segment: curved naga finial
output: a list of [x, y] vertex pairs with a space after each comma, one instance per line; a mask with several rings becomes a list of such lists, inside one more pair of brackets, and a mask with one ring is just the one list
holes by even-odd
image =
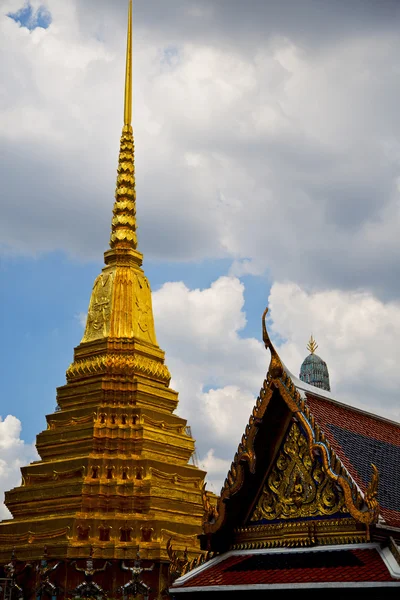
[[281, 378], [284, 372], [284, 368], [280, 358], [273, 345], [270, 339], [267, 331], [266, 322], [266, 318], [268, 311], [268, 306], [263, 313], [262, 318], [262, 323], [263, 339], [265, 346], [265, 348], [270, 350], [271, 354], [271, 360], [269, 368], [269, 373], [273, 379], [277, 379]]

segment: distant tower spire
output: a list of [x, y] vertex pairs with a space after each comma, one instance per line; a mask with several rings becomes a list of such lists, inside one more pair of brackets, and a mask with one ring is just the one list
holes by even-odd
[[131, 124], [132, 118], [132, 0], [129, 0], [127, 42], [126, 67], [124, 113], [124, 124], [120, 144], [117, 183], [111, 230], [110, 245], [111, 249], [120, 248], [137, 250], [136, 221], [136, 202], [133, 129]]
[[307, 345], [307, 349], [310, 353], [302, 363], [300, 371], [300, 379], [306, 383], [324, 390], [330, 391], [329, 371], [326, 362], [314, 353], [318, 349], [318, 345], [312, 335]]

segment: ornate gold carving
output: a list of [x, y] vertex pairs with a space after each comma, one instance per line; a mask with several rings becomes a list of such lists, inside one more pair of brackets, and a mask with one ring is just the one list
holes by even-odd
[[332, 515], [343, 510], [344, 500], [343, 490], [325, 474], [318, 459], [311, 456], [306, 438], [301, 432], [297, 424], [293, 423], [288, 434], [281, 451], [265, 485], [252, 516], [251, 521], [313, 517], [320, 515]]
[[212, 552], [202, 553], [193, 558], [189, 558], [187, 549], [180, 553], [174, 550], [170, 538], [167, 543], [167, 553], [170, 560], [169, 567], [169, 573], [170, 577], [173, 581], [179, 577], [184, 575], [204, 563], [211, 559], [214, 555]]
[[44, 533], [40, 533], [29, 531], [19, 535], [14, 533], [10, 534], [0, 534], [0, 543], [7, 545], [13, 545], [18, 543], [22, 543], [26, 542], [31, 543], [35, 541], [40, 541], [62, 537], [67, 535], [70, 529], [68, 526], [64, 528]]
[[296, 417], [305, 433], [310, 456], [319, 455], [321, 459], [324, 472], [332, 482], [337, 484], [342, 488], [345, 500], [344, 504], [351, 516], [359, 522], [368, 525], [378, 522], [379, 508], [376, 498], [377, 478], [371, 485], [370, 493], [365, 499], [355, 483], [335, 453], [326, 437], [317, 424], [306, 403], [287, 373], [279, 356], [270, 340], [266, 326], [266, 316], [269, 309], [265, 309], [262, 318], [263, 338], [265, 346], [271, 353], [271, 360], [267, 376], [264, 381], [243, 436], [223, 486], [217, 506], [218, 518], [213, 522], [204, 523], [204, 530], [206, 534], [216, 532], [221, 526], [224, 521], [226, 510], [226, 500], [235, 494], [242, 486], [244, 482], [244, 472], [243, 463], [248, 462], [250, 472], [254, 474], [256, 457], [254, 451], [254, 441], [260, 423], [265, 413], [274, 389], [278, 389], [282, 397], [291, 411], [296, 413]]
[[29, 473], [24, 475], [24, 481], [25, 485], [29, 485], [37, 483], [43, 483], [73, 478], [80, 477], [80, 478], [84, 477], [86, 469], [84, 466], [75, 469], [60, 472], [55, 470], [51, 472], [47, 473]]
[[67, 381], [88, 376], [101, 374], [118, 375], [124, 377], [133, 377], [139, 375], [156, 379], [164, 383], [169, 384], [171, 376], [167, 366], [165, 364], [137, 354], [108, 354], [103, 354], [88, 358], [80, 359], [71, 364], [67, 371]]
[[91, 415], [80, 417], [72, 417], [69, 419], [64, 420], [56, 419], [48, 419], [48, 429], [53, 430], [59, 427], [65, 427], [79, 425], [88, 423], [93, 422], [95, 416]]
[[204, 478], [191, 478], [183, 477], [176, 473], [167, 473], [153, 467], [149, 467], [149, 475], [153, 478], [171, 482], [175, 484], [194, 485], [195, 488], [200, 488]]
[[95, 281], [92, 292], [88, 313], [86, 327], [82, 342], [87, 342], [103, 338], [108, 336], [109, 332], [113, 285], [114, 272], [111, 270], [99, 275]]
[[217, 507], [210, 502], [209, 492], [206, 489], [206, 483], [204, 483], [202, 487], [202, 495], [204, 510], [205, 511], [204, 520], [205, 523], [213, 523], [218, 519], [218, 514]]
[[153, 427], [162, 429], [168, 431], [175, 432], [179, 434], [185, 434], [185, 426], [180, 424], [169, 424], [164, 421], [160, 421], [153, 419], [147, 415], [143, 415], [143, 423], [147, 425], [147, 424]]
[[281, 547], [304, 547], [316, 545], [359, 543], [368, 541], [367, 528], [361, 530], [353, 518], [339, 518], [338, 519], [316, 520], [282, 521], [264, 525], [253, 525], [236, 529], [234, 533], [234, 542], [230, 549], [255, 549]]
[[184, 574], [186, 568], [189, 562], [189, 558], [186, 550], [180, 555], [174, 550], [170, 538], [167, 543], [167, 553], [170, 561], [169, 564], [169, 573], [170, 577], [173, 581]]
[[142, 270], [138, 268], [138, 265], [133, 263], [126, 266], [112, 265], [105, 268], [95, 281], [90, 301], [85, 332], [81, 343], [85, 343], [106, 338], [136, 338], [157, 346], [152, 308], [151, 291], [149, 283]]
[[166, 541], [170, 539], [179, 544], [185, 546], [192, 546], [196, 543], [197, 539], [197, 534], [193, 535], [185, 535], [163, 528], [161, 531], [161, 542]]
[[344, 467], [332, 448], [329, 442], [319, 427], [316, 426], [314, 418], [305, 404], [301, 399], [302, 410], [295, 414], [303, 428], [306, 432], [310, 453], [318, 453], [322, 460], [324, 471], [333, 482], [337, 482], [342, 489], [345, 497], [345, 504], [348, 511], [356, 520], [367, 525], [377, 522], [379, 514], [379, 507], [377, 501], [372, 500], [370, 507], [347, 471]]
[[150, 287], [147, 279], [143, 276], [136, 275], [137, 284], [136, 287], [136, 306], [139, 314], [138, 321], [138, 325], [141, 330], [144, 333], [148, 332], [153, 320], [152, 316], [151, 295]]
[[110, 330], [109, 334], [111, 338], [136, 338], [141, 339], [154, 345], [157, 345], [152, 311], [151, 292], [148, 280], [140, 269], [128, 267], [117, 267], [114, 280], [114, 288]]
[[269, 372], [272, 378], [280, 378], [282, 375], [284, 370], [282, 362], [271, 341], [269, 337], [268, 332], [266, 326], [266, 317], [268, 313], [268, 308], [266, 308], [263, 314], [262, 319], [262, 323], [263, 339], [265, 348], [270, 350], [271, 356], [271, 360], [269, 368]]

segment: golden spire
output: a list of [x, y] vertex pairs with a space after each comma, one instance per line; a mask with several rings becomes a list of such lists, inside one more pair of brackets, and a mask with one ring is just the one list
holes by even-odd
[[307, 348], [311, 354], [314, 354], [316, 350], [318, 347], [318, 345], [313, 337], [313, 335], [311, 335], [310, 339], [307, 345]]
[[132, 0], [129, 0], [128, 21], [127, 46], [126, 63], [125, 92], [124, 117], [124, 125], [132, 125]]
[[137, 246], [136, 225], [136, 201], [134, 155], [134, 144], [133, 131], [131, 123], [132, 109], [132, 0], [129, 0], [127, 44], [126, 69], [124, 113], [124, 124], [121, 137], [119, 157], [117, 183], [113, 213], [110, 242], [110, 248], [132, 249], [136, 250]]
[[[132, 102], [132, 0], [129, 0], [124, 107], [124, 122], [120, 145], [118, 172], [110, 240], [110, 249], [104, 253], [105, 267], [96, 280], [93, 288], [89, 307], [86, 327], [82, 343], [92, 342], [108, 338], [113, 340], [121, 338], [144, 342], [153, 347], [148, 352], [158, 365], [160, 351], [156, 341], [150, 285], [141, 268], [143, 255], [137, 250], [136, 223], [136, 203], [133, 130], [131, 124]], [[110, 364], [114, 364], [114, 358], [106, 357]], [[73, 368], [68, 377], [72, 376]]]

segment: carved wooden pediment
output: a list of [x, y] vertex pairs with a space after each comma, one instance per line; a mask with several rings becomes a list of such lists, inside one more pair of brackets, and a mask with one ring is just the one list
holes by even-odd
[[298, 424], [294, 420], [278, 454], [277, 458], [268, 476], [254, 510], [250, 518], [250, 524], [283, 519], [296, 519], [329, 516], [346, 511], [343, 490], [325, 473], [319, 456], [312, 456], [305, 435]]

